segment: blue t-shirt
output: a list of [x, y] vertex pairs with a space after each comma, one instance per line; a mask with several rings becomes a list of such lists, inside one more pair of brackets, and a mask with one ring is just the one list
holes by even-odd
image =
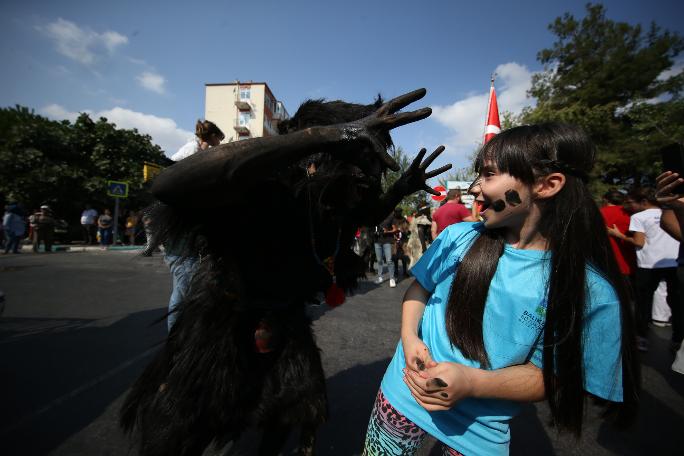
[[[542, 367], [543, 329], [545, 321], [547, 283], [550, 261], [549, 251], [522, 250], [506, 245], [490, 285], [484, 312], [483, 333], [485, 346], [492, 370], [532, 361], [537, 367]], [[414, 400], [402, 379], [405, 362], [401, 341], [383, 379], [381, 387], [386, 398], [400, 412], [437, 439], [464, 454], [507, 455], [510, 437], [509, 420], [519, 412], [520, 404], [511, 400], [465, 398], [448, 411], [428, 412]], [[455, 362], [479, 369], [480, 363], [465, 358], [458, 348], [451, 346], [445, 327], [445, 317], [450, 288], [459, 263], [483, 227], [481, 223], [461, 223], [446, 228], [410, 271], [424, 288], [432, 293], [426, 305], [419, 327], [419, 335], [437, 362]], [[587, 303], [584, 327], [584, 362], [585, 390], [611, 401], [622, 401], [622, 374], [620, 340], [620, 302], [612, 286], [591, 268], [587, 268]]]

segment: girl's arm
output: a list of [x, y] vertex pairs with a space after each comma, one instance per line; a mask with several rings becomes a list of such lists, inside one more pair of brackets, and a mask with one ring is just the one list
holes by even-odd
[[469, 367], [455, 363], [439, 363], [420, 374], [406, 370], [405, 381], [410, 389], [413, 396], [419, 404], [429, 411], [448, 410], [459, 401], [468, 397], [479, 398], [501, 399], [524, 402], [531, 402], [543, 400], [545, 395], [542, 370], [531, 363], [517, 365], [495, 370], [485, 370]]
[[428, 368], [436, 366], [430, 355], [428, 348], [418, 336], [418, 326], [431, 293], [421, 286], [417, 280], [414, 280], [405, 293], [402, 308], [401, 337], [404, 353], [407, 368], [416, 373], [423, 371]]

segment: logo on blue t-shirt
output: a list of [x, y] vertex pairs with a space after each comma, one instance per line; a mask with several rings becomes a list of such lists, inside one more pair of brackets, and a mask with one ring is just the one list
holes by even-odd
[[525, 309], [522, 314], [519, 318], [519, 322], [531, 329], [539, 330], [543, 329], [545, 321], [546, 315], [547, 304], [547, 300], [548, 299], [544, 298], [535, 309], [535, 310], [531, 312]]

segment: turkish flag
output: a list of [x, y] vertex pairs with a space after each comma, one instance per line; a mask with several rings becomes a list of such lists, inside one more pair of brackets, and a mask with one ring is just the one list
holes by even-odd
[[501, 126], [500, 124], [498, 107], [494, 85], [492, 80], [490, 91], [489, 103], [485, 127], [484, 140], [485, 144], [492, 138], [501, 131]]

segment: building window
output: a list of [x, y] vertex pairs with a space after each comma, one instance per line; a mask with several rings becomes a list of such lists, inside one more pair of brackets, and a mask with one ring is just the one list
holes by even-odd
[[243, 100], [249, 100], [251, 97], [251, 90], [248, 86], [247, 88], [241, 88], [240, 91], [240, 99]]
[[242, 126], [246, 126], [249, 124], [250, 118], [250, 112], [240, 112], [239, 115], [239, 125]]

